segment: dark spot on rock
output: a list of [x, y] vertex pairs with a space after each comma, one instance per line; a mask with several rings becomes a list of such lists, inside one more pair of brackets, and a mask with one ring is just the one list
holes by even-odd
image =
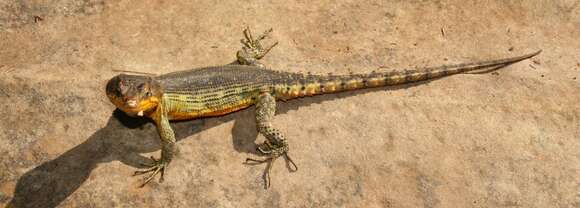
[[7, 28], [19, 28], [28, 24], [38, 23], [50, 17], [63, 17], [82, 15], [91, 15], [101, 13], [106, 8], [104, 0], [86, 0], [82, 1], [60, 1], [57, 3], [45, 3], [32, 1], [25, 3], [16, 3], [17, 1], [12, 1], [15, 3], [9, 3], [6, 5], [9, 10], [4, 10], [9, 14], [3, 15], [7, 18], [0, 18], [0, 27]]
[[29, 96], [29, 102], [34, 105], [39, 106], [43, 105], [46, 99], [46, 96], [40, 93], [40, 92], [33, 88], [32, 87]]
[[432, 179], [425, 175], [421, 174], [416, 178], [418, 190], [419, 192], [418, 197], [423, 199], [423, 207], [437, 207], [440, 203], [440, 201], [436, 191], [435, 191], [440, 184], [441, 183], [437, 181]]
[[34, 16], [34, 22], [37, 23], [44, 20], [42, 17], [38, 16]]

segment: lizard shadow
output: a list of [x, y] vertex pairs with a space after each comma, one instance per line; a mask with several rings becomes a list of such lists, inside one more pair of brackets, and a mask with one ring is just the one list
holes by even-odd
[[[310, 97], [306, 97], [285, 101], [277, 101], [276, 115], [287, 113], [299, 109], [299, 108], [334, 100], [373, 92], [386, 91], [405, 89], [420, 85], [423, 85], [436, 79], [429, 80], [401, 85], [363, 89], [355, 91], [349, 91]], [[254, 154], [259, 154], [256, 150], [256, 141], [258, 137], [258, 133], [256, 129], [256, 122], [254, 116], [255, 107], [250, 108], [238, 113], [240, 116], [235, 119], [233, 128], [232, 129], [233, 141], [233, 146], [236, 151]]]
[[[399, 85], [377, 87], [375, 88], [370, 88], [353, 91], [349, 91], [320, 95], [321, 96], [306, 97], [290, 100], [286, 102], [281, 101], [277, 101], [277, 105], [276, 114], [283, 114], [299, 108], [328, 101], [369, 93], [380, 91], [387, 91], [411, 88], [412, 87], [426, 84], [446, 77], [441, 77]], [[233, 146], [236, 151], [257, 154], [255, 141], [258, 137], [258, 133], [256, 129], [256, 123], [254, 119], [254, 107], [251, 108], [236, 114], [241, 115], [235, 121], [233, 129], [232, 127], [233, 142]], [[473, 75], [490, 73], [513, 64], [515, 63], [509, 63], [464, 73], [465, 74], [473, 74]], [[235, 64], [235, 61], [229, 64]], [[285, 104], [278, 105], [283, 102]]]
[[[89, 177], [91, 172], [102, 163], [118, 161], [133, 167], [140, 167], [149, 160], [139, 154], [160, 150], [160, 145], [156, 128], [153, 123], [146, 119], [130, 117], [116, 109], [108, 120], [105, 126], [91, 135], [87, 140], [62, 154], [53, 160], [44, 163], [28, 171], [19, 178], [12, 198], [7, 207], [56, 207], [64, 200], [79, 188]], [[216, 124], [207, 125], [203, 119], [172, 123], [178, 141], [214, 126], [220, 122], [208, 122]], [[224, 122], [236, 118], [229, 115], [224, 117], [214, 118]]]
[[[56, 207], [82, 185], [88, 178], [93, 170], [101, 163], [106, 163], [114, 161], [118, 161], [133, 167], [139, 167], [147, 161], [146, 157], [140, 155], [140, 153], [154, 152], [160, 149], [156, 128], [153, 123], [145, 119], [130, 117], [117, 109], [109, 118], [105, 126], [91, 135], [87, 140], [62, 154], [53, 160], [44, 163], [28, 171], [19, 178], [13, 196], [8, 207]], [[255, 142], [258, 137], [254, 115], [254, 106], [240, 112], [218, 117], [179, 122], [171, 122], [178, 141], [222, 123], [234, 120], [234, 125], [232, 129], [232, 144], [235, 151], [258, 155]], [[425, 81], [397, 86], [389, 86], [297, 99], [286, 102], [281, 102], [277, 109], [277, 114], [281, 114], [296, 110], [300, 107], [332, 100], [373, 92], [403, 89], [424, 84], [433, 80]], [[211, 119], [218, 122], [205, 122]]]

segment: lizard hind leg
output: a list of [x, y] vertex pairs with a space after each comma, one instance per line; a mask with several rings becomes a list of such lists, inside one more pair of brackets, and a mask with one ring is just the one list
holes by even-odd
[[263, 34], [254, 39], [250, 30], [249, 27], [243, 30], [245, 39], [241, 39], [242, 49], [238, 51], [236, 55], [238, 64], [245, 65], [249, 65], [263, 67], [265, 66], [257, 61], [264, 57], [272, 48], [278, 44], [278, 41], [268, 47], [264, 48], [262, 45], [261, 41], [269, 36], [273, 29], [266, 30]]
[[268, 163], [264, 173], [265, 187], [269, 189], [270, 183], [270, 173], [272, 166], [276, 159], [282, 156], [286, 159], [288, 169], [292, 172], [299, 170], [288, 154], [288, 145], [286, 140], [279, 130], [273, 127], [271, 123], [275, 114], [276, 106], [275, 98], [269, 93], [262, 93], [258, 99], [256, 106], [256, 120], [258, 132], [264, 136], [267, 140], [262, 144], [258, 145], [257, 150], [262, 154], [266, 155], [267, 158], [263, 160], [248, 158], [246, 160], [246, 164], [255, 164]]

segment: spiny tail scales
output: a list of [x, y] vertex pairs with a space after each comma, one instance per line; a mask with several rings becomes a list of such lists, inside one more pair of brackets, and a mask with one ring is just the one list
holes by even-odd
[[345, 91], [383, 86], [404, 84], [427, 80], [435, 79], [451, 75], [475, 71], [485, 69], [495, 70], [532, 57], [538, 55], [542, 50], [533, 53], [515, 57], [487, 61], [450, 65], [413, 70], [407, 70], [387, 72], [374, 72], [366, 74], [334, 75], [299, 75], [287, 83], [275, 85], [275, 91], [276, 97], [286, 100], [294, 98]]

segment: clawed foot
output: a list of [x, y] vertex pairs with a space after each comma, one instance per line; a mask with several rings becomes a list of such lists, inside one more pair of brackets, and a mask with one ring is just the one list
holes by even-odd
[[269, 36], [273, 29], [266, 30], [263, 34], [254, 39], [251, 32], [249, 28], [247, 28], [243, 31], [245, 38], [240, 40], [243, 45], [241, 50], [237, 52], [237, 57], [239, 64], [247, 65], [264, 66], [257, 61], [264, 57], [272, 48], [278, 44], [278, 42], [276, 42], [267, 48], [263, 48], [263, 47], [260, 41], [264, 39]]
[[257, 150], [262, 154], [267, 156], [267, 158], [262, 160], [258, 159], [246, 158], [245, 164], [251, 165], [255, 165], [264, 163], [268, 163], [265, 172], [264, 171], [265, 189], [269, 188], [271, 183], [270, 174], [271, 169], [275, 160], [283, 155], [287, 162], [286, 164], [290, 172], [294, 172], [298, 170], [298, 168], [294, 162], [288, 154], [288, 146], [285, 141], [282, 141], [277, 144], [273, 144], [269, 141], [265, 141], [265, 142], [257, 147]]
[[147, 169], [143, 170], [135, 171], [133, 175], [134, 176], [150, 173], [149, 176], [146, 177], [145, 182], [139, 187], [143, 187], [153, 179], [156, 175], [160, 173], [160, 177], [159, 182], [163, 182], [164, 178], [164, 174], [166, 165], [166, 163], [161, 160], [157, 159], [156, 159], [152, 156], [151, 155], [152, 164], [141, 164], [144, 166], [148, 167]]

